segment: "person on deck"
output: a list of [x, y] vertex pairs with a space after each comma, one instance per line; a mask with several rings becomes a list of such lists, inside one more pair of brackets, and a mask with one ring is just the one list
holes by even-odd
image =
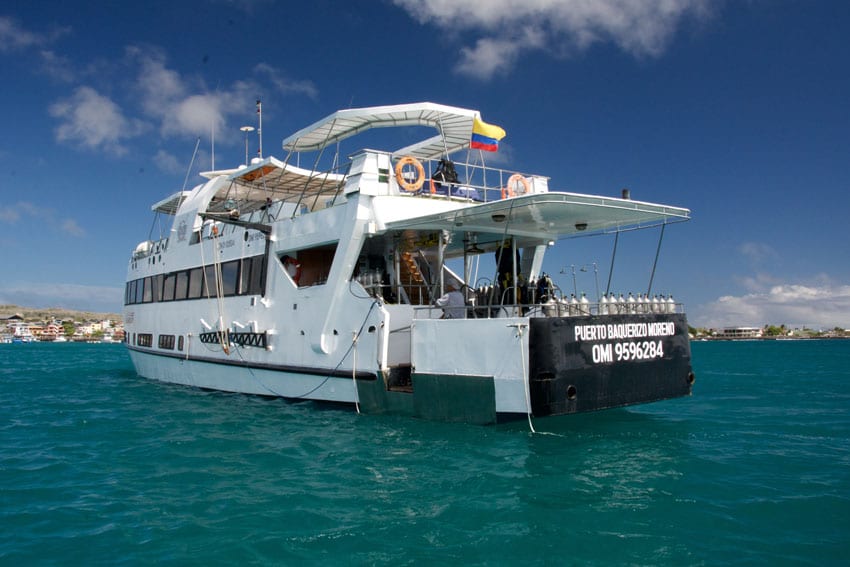
[[447, 319], [458, 319], [465, 318], [466, 312], [465, 298], [454, 283], [449, 283], [446, 287], [446, 293], [435, 301], [437, 306], [443, 308], [443, 314], [442, 318]]

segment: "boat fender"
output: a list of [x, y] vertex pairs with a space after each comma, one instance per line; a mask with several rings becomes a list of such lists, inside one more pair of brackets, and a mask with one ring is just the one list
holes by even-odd
[[[398, 162], [395, 167], [396, 180], [401, 188], [410, 193], [414, 193], [420, 190], [425, 180], [425, 175], [424, 168], [419, 160], [412, 156], [403, 156]], [[403, 168], [408, 165], [412, 165], [416, 170], [417, 176], [415, 181], [410, 182], [405, 179], [403, 173]]]
[[[530, 192], [530, 184], [526, 178], [519, 174], [513, 174], [508, 180], [506, 185], [501, 192], [501, 198], [504, 199], [507, 197], [513, 197], [517, 195], [523, 195]], [[513, 190], [516, 185], [517, 187], [517, 182], [519, 182], [518, 191]]]

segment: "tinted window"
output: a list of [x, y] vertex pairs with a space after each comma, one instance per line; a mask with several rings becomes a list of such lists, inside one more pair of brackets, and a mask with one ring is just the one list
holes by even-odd
[[200, 298], [202, 293], [203, 283], [202, 273], [201, 268], [195, 268], [191, 270], [190, 269], [188, 298], [191, 299]]
[[188, 272], [183, 271], [177, 273], [175, 288], [175, 299], [179, 300], [186, 299], [188, 290]]
[[232, 261], [226, 263], [221, 266], [223, 295], [228, 296], [236, 295], [237, 290], [239, 261]]
[[162, 299], [164, 301], [169, 301], [174, 299], [175, 284], [176, 278], [176, 274], [169, 274], [164, 277]]

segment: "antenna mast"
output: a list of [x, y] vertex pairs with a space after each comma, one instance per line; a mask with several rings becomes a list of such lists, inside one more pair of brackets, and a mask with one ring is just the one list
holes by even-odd
[[263, 155], [262, 140], [262, 104], [260, 98], [256, 102], [257, 107], [258, 121], [258, 128], [257, 130], [259, 141], [258, 157], [262, 159]]

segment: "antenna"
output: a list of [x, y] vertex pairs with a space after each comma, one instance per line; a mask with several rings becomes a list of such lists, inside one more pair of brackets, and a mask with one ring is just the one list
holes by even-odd
[[213, 120], [211, 124], [211, 170], [215, 172], [215, 121]]
[[244, 132], [245, 144], [245, 164], [249, 166], [248, 149], [248, 134], [256, 129], [252, 126], [247, 125], [240, 127], [240, 131]]
[[195, 148], [193, 152], [192, 158], [190, 162], [189, 167], [187, 170], [186, 176], [184, 180], [183, 188], [184, 192], [188, 183], [188, 178], [192, 169], [193, 164], [201, 141], [201, 137], [199, 136], [196, 141]]
[[258, 121], [258, 126], [257, 130], [259, 141], [258, 157], [262, 159], [263, 155], [262, 140], [262, 104], [260, 98], [256, 102], [257, 107]]

